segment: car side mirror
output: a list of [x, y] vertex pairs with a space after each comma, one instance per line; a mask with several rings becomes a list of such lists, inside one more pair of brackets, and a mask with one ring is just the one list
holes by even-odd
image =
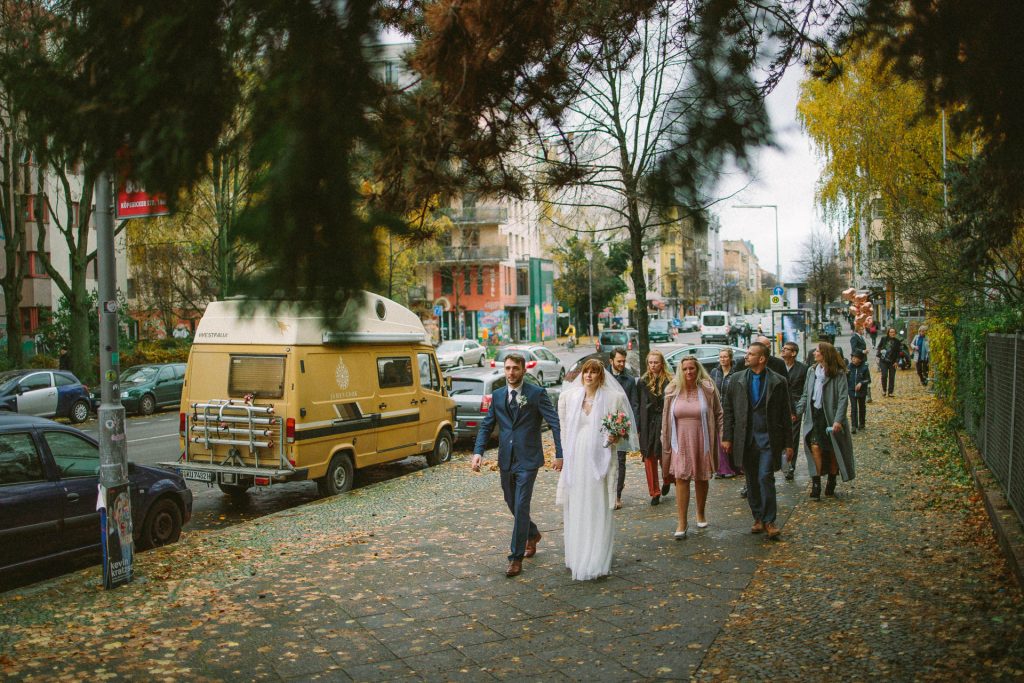
[[444, 376], [444, 386], [447, 394], [451, 395], [450, 394], [452, 390], [452, 379], [450, 375]]

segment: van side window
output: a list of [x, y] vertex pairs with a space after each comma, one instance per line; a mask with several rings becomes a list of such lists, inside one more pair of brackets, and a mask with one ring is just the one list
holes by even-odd
[[437, 392], [441, 392], [441, 384], [436, 365], [433, 361], [431, 354], [421, 353], [417, 355], [420, 375], [420, 386], [425, 389], [429, 389]]
[[412, 386], [413, 382], [412, 361], [411, 357], [382, 357], [377, 359], [379, 388], [390, 388]]
[[285, 356], [251, 355], [232, 354], [230, 358], [229, 379], [229, 396], [233, 398], [252, 394], [257, 398], [283, 398], [285, 378]]

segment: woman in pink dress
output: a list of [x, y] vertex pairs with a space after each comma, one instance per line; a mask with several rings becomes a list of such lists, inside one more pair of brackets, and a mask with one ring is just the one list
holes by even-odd
[[714, 383], [695, 357], [689, 356], [683, 359], [677, 368], [675, 379], [666, 389], [662, 425], [662, 442], [663, 464], [675, 481], [677, 496], [677, 528], [673, 536], [678, 540], [686, 539], [688, 531], [687, 515], [690, 496], [690, 480], [694, 482], [696, 498], [697, 528], [708, 527], [705, 511], [709, 482], [714, 472], [723, 426], [723, 411]]

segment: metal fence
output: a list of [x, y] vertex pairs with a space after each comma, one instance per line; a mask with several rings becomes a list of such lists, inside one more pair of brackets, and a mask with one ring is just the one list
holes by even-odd
[[977, 438], [984, 460], [997, 479], [1019, 519], [1024, 523], [1024, 404], [1024, 334], [990, 334], [986, 336], [985, 407]]

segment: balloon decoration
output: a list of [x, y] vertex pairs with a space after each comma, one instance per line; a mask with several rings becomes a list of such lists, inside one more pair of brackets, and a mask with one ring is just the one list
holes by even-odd
[[864, 293], [858, 293], [854, 288], [848, 288], [842, 292], [841, 297], [850, 304], [849, 311], [854, 320], [854, 328], [862, 331], [872, 324], [873, 320], [873, 305], [868, 299], [868, 295]]

